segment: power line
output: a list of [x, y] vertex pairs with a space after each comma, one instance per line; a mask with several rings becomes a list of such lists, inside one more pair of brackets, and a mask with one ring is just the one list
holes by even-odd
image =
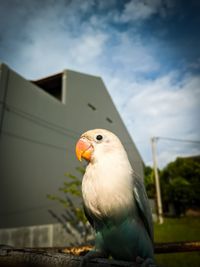
[[177, 142], [189, 143], [200, 144], [200, 141], [198, 140], [193, 140], [183, 139], [173, 138], [167, 137], [163, 137], [157, 136], [159, 137], [153, 137], [153, 139], [160, 140], [158, 139], [170, 141]]

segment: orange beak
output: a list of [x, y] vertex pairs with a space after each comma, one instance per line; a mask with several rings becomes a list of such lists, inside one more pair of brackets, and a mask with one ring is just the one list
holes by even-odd
[[88, 161], [90, 161], [93, 150], [93, 147], [91, 143], [86, 139], [80, 138], [77, 143], [76, 146], [76, 155], [79, 161], [83, 160], [81, 159], [83, 158], [87, 160]]

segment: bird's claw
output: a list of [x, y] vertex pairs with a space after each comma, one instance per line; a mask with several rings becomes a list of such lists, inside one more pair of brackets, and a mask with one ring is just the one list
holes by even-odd
[[107, 253], [106, 253], [102, 251], [92, 250], [93, 251], [89, 251], [85, 256], [84, 255], [82, 259], [79, 267], [84, 267], [88, 266], [90, 260], [92, 259], [99, 258], [103, 258], [107, 257]]
[[85, 255], [81, 260], [79, 267], [86, 267], [88, 264], [89, 260], [88, 257], [87, 259]]
[[136, 259], [136, 262], [140, 264], [141, 267], [157, 267], [157, 266], [154, 261], [153, 259], [149, 258], [144, 259], [138, 256]]

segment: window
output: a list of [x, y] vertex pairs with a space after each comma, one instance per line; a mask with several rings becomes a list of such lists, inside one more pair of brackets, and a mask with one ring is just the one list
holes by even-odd
[[96, 107], [89, 103], [88, 102], [88, 107], [90, 107], [94, 112], [96, 109]]
[[106, 119], [109, 123], [113, 123], [113, 121], [108, 117], [106, 117]]
[[62, 100], [62, 73], [60, 73], [46, 78], [34, 81], [31, 82], [35, 84], [39, 87], [60, 101]]

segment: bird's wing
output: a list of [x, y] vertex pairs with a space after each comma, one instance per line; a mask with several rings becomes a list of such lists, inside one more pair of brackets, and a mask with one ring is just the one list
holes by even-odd
[[93, 228], [95, 228], [94, 223], [94, 221], [90, 213], [84, 203], [83, 204], [84, 212], [86, 217]]
[[107, 224], [108, 217], [104, 216], [100, 217], [95, 216], [86, 206], [83, 202], [83, 204], [84, 212], [86, 217], [91, 225], [94, 229], [95, 231], [99, 231], [99, 229], [100, 229]]
[[134, 175], [134, 197], [136, 201], [137, 206], [139, 211], [139, 214], [149, 235], [153, 243], [153, 226], [151, 210], [149, 202], [144, 185], [141, 179]]

